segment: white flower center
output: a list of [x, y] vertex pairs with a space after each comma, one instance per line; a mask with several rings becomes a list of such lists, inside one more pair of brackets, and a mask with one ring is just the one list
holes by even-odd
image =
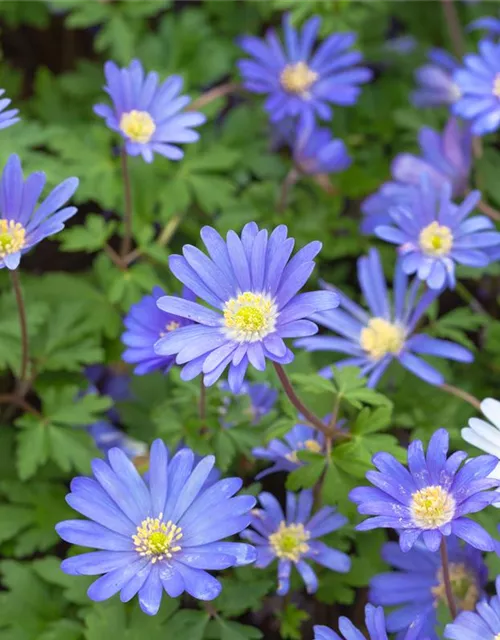
[[223, 323], [228, 337], [238, 342], [255, 342], [260, 341], [275, 330], [277, 318], [279, 314], [274, 299], [265, 294], [249, 292], [247, 291], [226, 302], [223, 309], [224, 317]]
[[131, 141], [143, 144], [148, 143], [156, 130], [155, 122], [148, 112], [144, 111], [133, 110], [123, 114], [120, 120], [120, 128], [123, 132]]
[[0, 219], [0, 258], [2, 259], [6, 256], [19, 251], [25, 246], [26, 242], [25, 237], [26, 231], [22, 224], [12, 220]]
[[363, 349], [376, 362], [388, 354], [397, 354], [402, 350], [405, 340], [405, 333], [403, 328], [380, 317], [370, 318], [367, 326], [362, 329], [360, 336], [360, 345]]
[[307, 543], [310, 537], [310, 533], [304, 528], [303, 524], [292, 524], [288, 525], [283, 521], [281, 521], [278, 530], [269, 536], [269, 543], [278, 558], [298, 562], [301, 556], [309, 550], [309, 546]]
[[455, 512], [456, 504], [453, 496], [439, 485], [431, 485], [413, 493], [410, 507], [413, 523], [419, 528], [428, 530], [438, 528], [450, 522], [453, 518]]
[[132, 537], [136, 550], [140, 556], [148, 557], [153, 564], [162, 560], [171, 558], [174, 552], [178, 552], [181, 548], [178, 543], [183, 536], [181, 528], [169, 521], [163, 523], [163, 515], [161, 512], [156, 519], [149, 517], [142, 521], [138, 527], [136, 533]]
[[311, 86], [315, 83], [319, 76], [315, 71], [311, 70], [305, 62], [301, 61], [296, 63], [287, 65], [282, 72], [280, 76], [280, 82], [282, 86], [287, 92], [303, 96], [307, 94]]
[[423, 229], [420, 233], [419, 240], [419, 244], [422, 251], [427, 255], [433, 257], [440, 257], [449, 254], [450, 251], [453, 245], [453, 236], [450, 228], [434, 221]]

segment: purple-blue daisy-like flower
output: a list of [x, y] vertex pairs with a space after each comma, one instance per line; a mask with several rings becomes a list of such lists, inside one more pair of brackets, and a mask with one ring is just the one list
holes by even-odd
[[[353, 624], [347, 617], [339, 617], [339, 628], [341, 635], [339, 635], [331, 629], [325, 626], [319, 625], [314, 626], [314, 640], [365, 640], [365, 636]], [[382, 607], [376, 607], [371, 604], [367, 604], [365, 608], [365, 624], [369, 635], [367, 640], [388, 640], [384, 614]], [[402, 640], [427, 640], [421, 634], [422, 624], [422, 620], [416, 620], [410, 627]]]
[[258, 480], [272, 473], [284, 471], [289, 473], [301, 466], [302, 462], [298, 459], [297, 454], [300, 451], [308, 451], [319, 453], [323, 451], [324, 447], [324, 435], [316, 429], [306, 425], [301, 424], [297, 424], [284, 436], [283, 440], [279, 439], [273, 439], [268, 443], [266, 447], [258, 447], [251, 450], [255, 458], [269, 461], [273, 463], [271, 467], [259, 473], [255, 478]]
[[464, 66], [454, 72], [454, 79], [461, 91], [461, 97], [453, 106], [453, 113], [471, 122], [471, 130], [474, 135], [480, 136], [497, 130], [500, 125], [500, 43], [496, 44], [488, 40], [482, 40], [479, 44], [479, 54], [469, 54], [464, 57], [463, 62]]
[[[11, 100], [8, 98], [0, 98], [0, 130], [7, 128], [11, 126], [20, 121], [20, 118], [18, 117], [19, 109], [12, 109], [4, 110], [11, 104]], [[5, 93], [5, 89], [0, 89], [0, 97]]]
[[329, 129], [316, 126], [313, 117], [306, 116], [298, 121], [294, 129], [293, 138], [291, 142], [293, 157], [295, 165], [300, 172], [307, 175], [337, 173], [345, 170], [350, 166], [352, 161], [349, 155], [345, 144], [342, 140], [333, 138]]
[[429, 443], [426, 456], [421, 440], [415, 440], [408, 446], [408, 470], [390, 454], [384, 452], [376, 454], [372, 460], [378, 471], [369, 471], [365, 476], [375, 487], [357, 487], [350, 492], [350, 499], [357, 504], [360, 514], [372, 516], [357, 526], [357, 530], [364, 531], [380, 528], [392, 528], [400, 533], [399, 543], [403, 552], [408, 552], [420, 538], [430, 552], [438, 551], [442, 540], [452, 534], [474, 547], [483, 551], [494, 551], [496, 543], [482, 526], [466, 517], [470, 513], [478, 512], [495, 501], [497, 493], [488, 489], [499, 486], [499, 481], [488, 477], [498, 462], [494, 456], [483, 455], [470, 460], [461, 467], [468, 454], [461, 451], [455, 452], [448, 459], [449, 435], [445, 429], [439, 429], [433, 435]]
[[205, 386], [213, 385], [229, 366], [228, 380], [231, 390], [236, 393], [241, 387], [249, 364], [261, 371], [265, 370], [267, 360], [282, 364], [290, 363], [294, 356], [283, 340], [317, 333], [317, 326], [308, 319], [316, 312], [333, 308], [338, 305], [338, 296], [331, 292], [317, 292], [299, 293], [314, 269], [314, 258], [321, 249], [321, 242], [311, 242], [290, 258], [295, 241], [287, 236], [287, 227], [281, 224], [270, 235], [252, 222], [244, 226], [240, 237], [233, 231], [228, 232], [226, 242], [211, 226], [201, 229], [201, 236], [210, 257], [192, 245], [185, 245], [182, 255], [171, 255], [169, 263], [172, 272], [180, 281], [215, 309], [168, 295], [157, 300], [159, 308], [192, 321], [193, 325], [181, 328], [159, 339], [155, 346], [156, 354], [164, 356], [176, 355], [176, 363], [184, 366], [181, 372], [182, 379], [189, 380], [203, 373]]
[[280, 596], [288, 593], [292, 566], [296, 567], [305, 584], [308, 593], [314, 593], [318, 586], [318, 579], [308, 561], [313, 561], [333, 571], [346, 573], [350, 570], [351, 560], [345, 553], [329, 547], [318, 539], [325, 535], [341, 528], [348, 520], [330, 507], [324, 507], [311, 517], [313, 505], [313, 493], [309, 489], [296, 494], [287, 491], [286, 500], [286, 516], [275, 496], [266, 492], [259, 494], [259, 501], [262, 509], [253, 509], [252, 514], [251, 528], [245, 531], [240, 535], [254, 544], [257, 552], [256, 567], [263, 568], [269, 566], [274, 560], [278, 559], [278, 587], [277, 592]]
[[437, 48], [432, 48], [428, 54], [429, 63], [416, 70], [415, 75], [418, 87], [411, 95], [411, 102], [418, 107], [432, 107], [444, 105], [452, 105], [460, 98], [460, 90], [453, 76], [454, 71], [459, 68], [460, 62], [445, 50]]
[[444, 638], [451, 640], [497, 640], [500, 636], [500, 577], [497, 577], [495, 582], [496, 590], [496, 595], [492, 597], [489, 601], [485, 599], [479, 602], [475, 611], [464, 611], [460, 612], [456, 619], [445, 627]]
[[490, 258], [485, 249], [500, 246], [500, 235], [489, 218], [485, 216], [470, 216], [482, 195], [477, 191], [471, 192], [459, 206], [453, 202], [451, 185], [447, 182], [437, 189], [429, 179], [428, 174], [424, 174], [418, 188], [413, 191], [411, 205], [395, 207], [389, 211], [392, 225], [381, 225], [375, 228], [375, 235], [384, 240], [397, 245], [402, 259], [402, 268], [408, 274], [416, 273], [419, 279], [426, 282], [429, 288], [439, 290], [446, 286], [453, 288], [455, 284], [455, 263], [473, 267], [483, 267], [489, 264]]
[[[121, 337], [123, 344], [127, 347], [123, 353], [122, 357], [125, 362], [136, 364], [134, 371], [135, 375], [143, 375], [159, 369], [167, 373], [175, 362], [175, 356], [163, 356], [155, 354], [154, 345], [162, 336], [193, 323], [186, 318], [180, 317], [161, 309], [157, 305], [157, 301], [164, 296], [166, 292], [159, 286], [155, 286], [151, 295], [146, 295], [137, 303], [133, 305], [124, 320], [126, 330]], [[195, 296], [185, 287], [182, 294], [182, 299], [194, 302]]]
[[149, 163], [153, 161], [155, 152], [171, 160], [180, 160], [185, 154], [177, 144], [196, 142], [200, 136], [193, 128], [204, 123], [206, 119], [202, 113], [183, 111], [191, 100], [188, 96], [180, 95], [184, 79], [174, 74], [161, 84], [157, 72], [145, 73], [140, 61], [134, 59], [128, 67], [120, 68], [113, 62], [107, 61], [104, 68], [107, 83], [104, 87], [114, 105], [98, 104], [94, 106], [94, 113], [105, 119], [107, 127], [123, 136], [126, 152], [132, 156], [142, 155], [143, 159]]
[[310, 111], [325, 121], [331, 119], [332, 113], [329, 103], [346, 106], [355, 104], [361, 90], [359, 85], [370, 80], [372, 76], [370, 69], [356, 66], [363, 59], [359, 51], [349, 51], [357, 37], [352, 33], [339, 33], [330, 36], [313, 52], [321, 21], [319, 17], [312, 17], [299, 32], [291, 25], [289, 13], [283, 17], [284, 49], [274, 30], [269, 30], [264, 40], [251, 36], [245, 36], [239, 39], [240, 46], [252, 59], [239, 60], [238, 66], [243, 77], [243, 86], [251, 92], [269, 95], [264, 105], [274, 123], [288, 116], [296, 117]]
[[147, 455], [148, 447], [146, 443], [130, 438], [125, 432], [108, 422], [104, 420], [92, 424], [87, 429], [93, 440], [97, 448], [105, 455], [113, 448], [118, 448], [125, 453], [130, 460]]
[[[437, 613], [440, 603], [448, 606], [445, 589], [440, 555], [429, 551], [421, 541], [405, 554], [396, 542], [389, 542], [382, 547], [382, 559], [399, 570], [377, 575], [370, 582], [369, 600], [374, 604], [386, 607], [398, 607], [387, 614], [387, 629], [391, 632], [400, 632], [401, 637], [414, 620], [420, 616], [423, 620], [422, 633], [430, 640], [440, 640], [435, 628], [438, 624]], [[481, 552], [468, 544], [462, 545], [455, 536], [448, 536], [447, 543], [451, 586], [458, 610], [474, 611], [476, 604], [484, 595], [484, 589], [488, 580], [488, 573]]]
[[446, 182], [451, 182], [453, 197], [463, 196], [467, 189], [472, 163], [472, 138], [469, 126], [462, 126], [457, 119], [451, 116], [441, 134], [429, 127], [421, 127], [419, 134], [420, 156], [404, 153], [397, 155], [392, 164], [391, 171], [394, 181], [386, 183], [374, 194], [368, 197], [362, 204], [362, 211], [365, 217], [362, 226], [363, 233], [373, 233], [377, 226], [391, 224], [389, 209], [396, 206], [410, 206], [412, 199], [412, 192], [420, 183], [421, 174], [426, 173], [434, 186], [439, 189]]
[[45, 172], [36, 172], [24, 179], [20, 158], [13, 153], [9, 158], [3, 170], [0, 182], [0, 268], [16, 269], [19, 265], [21, 256], [45, 238], [61, 231], [64, 227], [66, 221], [76, 213], [76, 207], [62, 207], [76, 191], [79, 182], [77, 178], [68, 178], [52, 190], [39, 206], [38, 201], [46, 182]]
[[[310, 351], [332, 351], [350, 356], [335, 365], [360, 367], [362, 375], [368, 376], [368, 386], [375, 387], [392, 360], [396, 359], [406, 369], [430, 384], [439, 385], [445, 382], [442, 374], [419, 356], [430, 355], [467, 363], [473, 360], [471, 352], [461, 346], [449, 341], [434, 338], [415, 331], [418, 322], [438, 295], [437, 291], [427, 290], [419, 296], [419, 282], [416, 278], [409, 286], [407, 277], [398, 261], [395, 270], [392, 305], [390, 301], [378, 250], [372, 249], [367, 257], [358, 259], [358, 280], [369, 309], [369, 313], [340, 292], [340, 308], [317, 314], [313, 320], [334, 332], [337, 336], [320, 335], [298, 340], [295, 345]], [[324, 375], [332, 375], [329, 368]]]
[[143, 479], [125, 453], [116, 448], [109, 451], [108, 462], [97, 458], [92, 464], [94, 478], [78, 477], [71, 482], [71, 491], [66, 498], [69, 505], [88, 519], [63, 521], [56, 526], [57, 533], [67, 542], [100, 550], [68, 558], [62, 562], [61, 569], [71, 575], [102, 575], [88, 588], [88, 596], [95, 601], [104, 601], [119, 592], [123, 603], [138, 595], [139, 603], [145, 613], [155, 616], [160, 606], [163, 590], [171, 597], [178, 597], [185, 591], [198, 600], [212, 600], [221, 593], [220, 582], [207, 572], [252, 563], [256, 558], [255, 550], [247, 544], [222, 541], [227, 537], [242, 532], [251, 521], [250, 511], [256, 502], [252, 496], [233, 497], [243, 484], [239, 478], [223, 479], [207, 488], [206, 481], [214, 465], [214, 456], [206, 456], [193, 469], [194, 453], [184, 447], [168, 461], [168, 451], [160, 439], [152, 444], [147, 482]]

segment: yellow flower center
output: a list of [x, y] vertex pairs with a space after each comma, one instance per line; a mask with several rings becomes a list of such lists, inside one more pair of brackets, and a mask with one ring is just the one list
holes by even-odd
[[297, 448], [284, 456], [290, 461], [296, 463], [301, 463], [297, 455], [298, 451], [307, 450], [316, 453], [321, 453], [322, 448], [318, 441], [310, 439], [303, 442], [298, 443]]
[[290, 560], [294, 562], [298, 562], [302, 554], [306, 553], [309, 549], [307, 542], [310, 537], [310, 533], [306, 530], [302, 524], [294, 524], [288, 525], [282, 520], [277, 531], [269, 536], [269, 543], [278, 558]]
[[131, 141], [143, 144], [149, 142], [156, 129], [156, 126], [150, 114], [144, 111], [133, 110], [123, 114], [120, 121], [120, 128], [123, 132]]
[[147, 557], [154, 563], [166, 559], [171, 558], [173, 554], [181, 549], [178, 543], [182, 536], [182, 529], [170, 521], [163, 523], [163, 515], [161, 512], [158, 517], [154, 519], [149, 517], [142, 521], [137, 528], [136, 534], [132, 536], [135, 547], [140, 556]]
[[404, 346], [405, 336], [404, 329], [397, 325], [392, 323], [382, 318], [376, 317], [369, 320], [368, 325], [362, 329], [360, 336], [360, 345], [366, 353], [367, 352], [371, 359], [377, 361], [389, 354], [398, 354]]
[[254, 342], [259, 341], [275, 330], [278, 313], [274, 300], [265, 294], [258, 294], [250, 292], [244, 292], [226, 302], [223, 309], [224, 317], [224, 324], [228, 337], [238, 342]]
[[180, 323], [176, 321], [170, 321], [160, 333], [160, 337], [164, 337], [166, 334], [179, 328], [180, 327]]
[[438, 222], [434, 221], [426, 227], [420, 232], [419, 241], [420, 247], [425, 254], [429, 256], [436, 257], [447, 255], [450, 251], [453, 245], [453, 236], [450, 228], [439, 224]]
[[26, 242], [25, 238], [26, 232], [22, 224], [19, 223], [12, 220], [0, 219], [0, 258], [2, 259], [8, 255], [19, 251], [24, 247]]
[[[496, 97], [500, 98], [500, 73], [496, 73], [493, 84], [493, 93]], [[499, 636], [498, 640], [500, 640]]]
[[282, 72], [280, 77], [280, 81], [283, 88], [290, 93], [304, 96], [319, 77], [317, 73], [311, 70], [306, 63], [301, 61], [296, 63], [287, 65]]
[[453, 519], [456, 505], [454, 498], [444, 489], [438, 485], [431, 485], [413, 493], [410, 507], [413, 523], [418, 527], [422, 529], [435, 529], [448, 523]]
[[[450, 563], [449, 568], [450, 578], [453, 594], [459, 609], [466, 611], [473, 611], [479, 598], [479, 591], [474, 574], [468, 570], [466, 566], [462, 563]], [[440, 568], [437, 574], [439, 584], [431, 589], [432, 593], [435, 598], [434, 606], [437, 607], [440, 601], [447, 605], [447, 600], [442, 568]]]

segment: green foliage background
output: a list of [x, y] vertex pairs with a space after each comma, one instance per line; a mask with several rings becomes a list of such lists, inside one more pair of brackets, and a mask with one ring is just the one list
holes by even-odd
[[[305, 464], [287, 478], [290, 489], [312, 486], [324, 475], [322, 501], [339, 506], [351, 523], [330, 540], [353, 556], [353, 571], [344, 576], [323, 571], [316, 599], [298, 592], [286, 603], [274, 597], [275, 571], [244, 568], [225, 573], [223, 594], [206, 610], [192, 601], [164, 601], [159, 615], [150, 620], [135, 604], [91, 603], [85, 594], [89, 579], [68, 577], [59, 570], [59, 561], [71, 550], [57, 538], [53, 524], [73, 514], [63, 499], [70, 479], [77, 473], [89, 473], [89, 460], [99, 453], [83, 427], [101, 419], [112, 403], [106, 396], [78, 394], [88, 386], [83, 367], [102, 362], [120, 371], [122, 315], [157, 283], [175, 292], [178, 288], [168, 270], [168, 256], [187, 242], [198, 244], [200, 226], [211, 224], [223, 233], [253, 220], [269, 228], [285, 222], [300, 246], [316, 238], [324, 242], [316, 273], [359, 300], [354, 264], [374, 240], [359, 234], [359, 203], [389, 177], [391, 159], [400, 151], [417, 151], [417, 130], [424, 124], [442, 128], [446, 111], [417, 110], [408, 103], [415, 70], [430, 46], [451, 47], [438, 2], [385, 2], [269, 0], [265, 2], [209, 1], [204, 2], [61, 0], [54, 2], [0, 2], [0, 84], [21, 110], [22, 122], [0, 133], [0, 166], [14, 152], [20, 155], [25, 171], [45, 170], [50, 186], [73, 174], [81, 180], [75, 199], [80, 209], [67, 230], [23, 259], [21, 273], [28, 314], [33, 383], [27, 397], [34, 412], [1, 408], [0, 421], [0, 640], [202, 639], [311, 638], [311, 622], [333, 624], [340, 612], [358, 620], [370, 578], [385, 568], [378, 552], [387, 535], [382, 532], [353, 536], [358, 516], [346, 493], [362, 482], [374, 452], [388, 450], [404, 460], [406, 443], [415, 436], [426, 440], [439, 425], [448, 428], [454, 446], [464, 447], [458, 432], [472, 413], [471, 407], [395, 368], [390, 370], [378, 392], [368, 391], [353, 370], [345, 370], [331, 383], [314, 375], [326, 359], [301, 352], [289, 369], [301, 395], [323, 416], [337, 401], [354, 437], [334, 447], [328, 462], [320, 454], [299, 454]], [[238, 79], [235, 63], [240, 55], [234, 39], [243, 32], [262, 34], [268, 25], [277, 25], [286, 9], [298, 23], [315, 14], [323, 16], [322, 34], [355, 29], [366, 60], [377, 74], [355, 107], [335, 110], [332, 130], [345, 141], [353, 158], [352, 168], [332, 179], [337, 195], [326, 194], [312, 179], [299, 181], [284, 212], [275, 211], [281, 184], [292, 164], [286, 153], [273, 151], [263, 101], [240, 91], [207, 104], [200, 142], [187, 147], [184, 161], [174, 163], [158, 157], [152, 166], [131, 158], [135, 239], [139, 257], [125, 269], [115, 266], [104, 247], [108, 243], [117, 249], [122, 231], [123, 192], [116, 138], [92, 112], [92, 105], [103, 99], [103, 64], [108, 58], [124, 65], [137, 56], [148, 70], [184, 76], [186, 91], [195, 98], [216, 85]], [[197, 411], [198, 381], [182, 384], [175, 369], [167, 378], [158, 374], [132, 380], [133, 400], [117, 404], [121, 425], [131, 436], [149, 443], [157, 436], [174, 446], [180, 439], [200, 453], [215, 452], [220, 470], [245, 476], [248, 492], [258, 493], [250, 448], [287, 432], [297, 419], [286, 399], [255, 429], [244, 418], [247, 399], [241, 397], [230, 416], [238, 425], [226, 431], [219, 424], [222, 391], [209, 389], [207, 418], [203, 429]], [[430, 334], [455, 340], [475, 350], [476, 362], [469, 366], [435, 362], [451, 382], [481, 398], [498, 395], [497, 373], [500, 366], [499, 265], [459, 272], [465, 291], [445, 294], [426, 319]], [[16, 306], [5, 269], [0, 274], [0, 390], [10, 394], [19, 368], [21, 348]], [[476, 168], [486, 201], [500, 206], [498, 140], [492, 135]], [[418, 40], [412, 54], [395, 54], [384, 47], [389, 38], [409, 34]], [[462, 23], [489, 12], [491, 3], [457, 3]], [[389, 277], [395, 260], [392, 247], [380, 246]], [[481, 516], [491, 530], [496, 528], [496, 511]], [[270, 370], [259, 378], [279, 387]], [[272, 488], [282, 496], [284, 479], [278, 478]], [[493, 577], [499, 572], [498, 560], [490, 559]], [[475, 36], [468, 35], [469, 50], [475, 47]]]

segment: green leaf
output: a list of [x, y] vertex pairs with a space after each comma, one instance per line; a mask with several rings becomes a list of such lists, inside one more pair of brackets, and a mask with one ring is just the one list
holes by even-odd
[[206, 628], [209, 622], [209, 615], [205, 612], [194, 610], [183, 610], [176, 613], [169, 622], [168, 628], [169, 630], [169, 637], [173, 638], [189, 638], [191, 640], [203, 640]]
[[[221, 618], [216, 618], [211, 624], [207, 638], [217, 638], [220, 640], [252, 640], [262, 638], [262, 632], [256, 628], [236, 622], [225, 620]], [[214, 627], [217, 628], [217, 635], [213, 632], [215, 631]]]
[[351, 429], [352, 434], [366, 434], [380, 431], [388, 427], [390, 423], [392, 411], [390, 407], [383, 406], [372, 411], [368, 408], [363, 408], [358, 415]]
[[106, 244], [109, 238], [114, 232], [116, 228], [116, 222], [113, 221], [107, 222], [102, 215], [89, 214], [85, 220], [85, 226], [76, 226], [65, 230], [60, 237], [62, 241], [62, 249], [69, 252], [78, 251], [84, 251], [89, 253], [103, 248]]
[[318, 457], [315, 461], [303, 465], [291, 472], [287, 477], [286, 486], [289, 491], [296, 491], [303, 489], [312, 488], [320, 478], [325, 466], [325, 461], [323, 457]]
[[212, 604], [225, 616], [235, 617], [240, 615], [249, 610], [257, 611], [260, 607], [264, 597], [275, 585], [274, 581], [263, 579], [250, 580], [246, 579], [242, 581], [231, 578], [222, 578], [221, 581], [223, 588], [221, 594]]
[[302, 623], [309, 619], [310, 615], [306, 612], [297, 608], [294, 604], [288, 604], [282, 613], [279, 615], [280, 619], [280, 633], [282, 638], [286, 640], [299, 640], [303, 637], [301, 631]]

